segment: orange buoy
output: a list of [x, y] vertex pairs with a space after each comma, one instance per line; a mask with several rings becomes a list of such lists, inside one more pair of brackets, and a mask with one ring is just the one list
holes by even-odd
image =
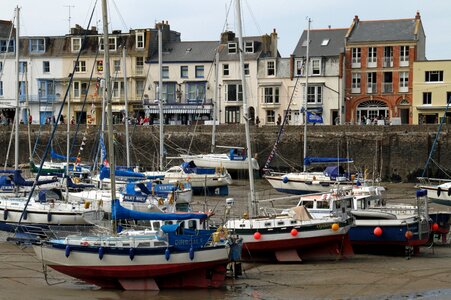
[[334, 232], [335, 231], [339, 230], [339, 224], [335, 223], [333, 224], [332, 224], [331, 228]]
[[439, 227], [440, 226], [436, 223], [435, 222], [432, 226], [432, 230], [434, 231], [438, 231]]
[[380, 227], [376, 227], [373, 232], [375, 236], [379, 237], [381, 236], [383, 232], [381, 228]]
[[253, 234], [255, 240], [260, 240], [261, 236], [261, 233], [257, 232], [255, 232], [254, 235]]
[[298, 232], [295, 228], [293, 228], [290, 233], [293, 237], [297, 236]]
[[413, 236], [413, 235], [412, 231], [406, 231], [405, 236], [407, 240], [408, 238], [408, 240], [412, 238]]

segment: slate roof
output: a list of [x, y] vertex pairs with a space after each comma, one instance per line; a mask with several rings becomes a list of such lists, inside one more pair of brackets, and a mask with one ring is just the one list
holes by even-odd
[[[214, 61], [215, 57], [215, 51], [219, 45], [219, 41], [187, 41], [185, 42], [172, 42], [164, 44], [163, 55], [163, 60], [165, 63], [176, 62], [210, 62]], [[147, 62], [150, 63], [158, 63], [158, 54], [156, 51], [152, 56]]]
[[[310, 39], [309, 56], [315, 57], [324, 56], [339, 56], [340, 53], [344, 52], [344, 44], [345, 36], [348, 30], [349, 29], [316, 29], [314, 30], [310, 30]], [[302, 46], [307, 38], [307, 30], [304, 30], [293, 53], [294, 57], [306, 57], [306, 46]], [[329, 43], [324, 46], [321, 45], [324, 40], [329, 39]]]
[[406, 41], [415, 41], [416, 39], [415, 35], [416, 19], [399, 19], [397, 20], [364, 21], [357, 22], [348, 40], [349, 43], [372, 42]]

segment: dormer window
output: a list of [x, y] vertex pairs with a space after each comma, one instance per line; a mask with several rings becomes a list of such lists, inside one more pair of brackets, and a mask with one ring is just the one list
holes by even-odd
[[32, 53], [41, 53], [45, 52], [45, 39], [43, 38], [36, 38], [34, 39], [30, 39], [30, 45], [29, 45], [31, 54]]
[[228, 53], [231, 54], [237, 53], [237, 44], [235, 43], [228, 43]]
[[267, 76], [275, 76], [276, 72], [275, 61], [267, 61], [266, 68], [267, 72]]
[[81, 38], [72, 38], [71, 41], [71, 50], [72, 52], [76, 52], [80, 51], [81, 47]]
[[[109, 50], [112, 51], [116, 51], [117, 47], [117, 38], [115, 37], [109, 37]], [[103, 37], [99, 37], [99, 49], [100, 51], [104, 51], [104, 48]]]
[[137, 32], [136, 33], [136, 48], [138, 49], [142, 49], [144, 48], [144, 44], [145, 38], [144, 31], [139, 31]]
[[246, 41], [245, 44], [245, 53], [254, 53], [254, 41]]
[[327, 46], [328, 45], [330, 40], [328, 39], [324, 39], [321, 44], [321, 46]]

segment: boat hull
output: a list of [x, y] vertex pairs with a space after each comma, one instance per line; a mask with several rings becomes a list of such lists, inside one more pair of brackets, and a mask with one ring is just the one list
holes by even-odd
[[[196, 166], [206, 168], [224, 168], [228, 170], [249, 170], [249, 163], [248, 158], [243, 160], [239, 159], [231, 160], [227, 154], [207, 154], [205, 155], [181, 155], [181, 158], [186, 162], [193, 161]], [[252, 158], [251, 161], [252, 167], [255, 171], [259, 169], [259, 165], [256, 159]]]
[[34, 245], [33, 247], [37, 256], [48, 266], [62, 273], [96, 285], [103, 288], [117, 288], [139, 290], [170, 288], [197, 288], [220, 287], [224, 283], [228, 258], [228, 249], [224, 247], [206, 248], [195, 250], [192, 260], [188, 251], [179, 252], [175, 251], [171, 253], [167, 260], [165, 252], [167, 248], [155, 249], [143, 249], [135, 248], [135, 255], [131, 258], [130, 249], [116, 248], [105, 248], [105, 253], [101, 259], [99, 255], [99, 248], [95, 247], [71, 246], [70, 254], [66, 257], [66, 245], [62, 244], [57, 246], [47, 245]]

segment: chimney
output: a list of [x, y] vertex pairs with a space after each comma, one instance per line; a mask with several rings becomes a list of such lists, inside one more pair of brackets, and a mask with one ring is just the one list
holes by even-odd
[[235, 33], [231, 31], [227, 31], [222, 33], [221, 34], [221, 44], [227, 44], [229, 42], [233, 42], [235, 39]]
[[263, 35], [261, 39], [262, 39], [262, 53], [268, 56], [271, 54], [271, 42], [272, 36], [266, 34], [264, 35]]
[[420, 20], [421, 18], [419, 10], [418, 12], [417, 10], [415, 18], [416, 20]]
[[278, 44], [277, 42], [278, 36], [275, 28], [274, 28], [272, 33], [271, 34], [271, 49], [270, 47], [271, 52], [271, 56], [273, 57], [277, 57], [278, 49]]
[[163, 43], [166, 43], [170, 41], [170, 26], [168, 21], [163, 21], [161, 22], [156, 24], [155, 27], [157, 30], [160, 29], [161, 29], [162, 33], [162, 37]]

